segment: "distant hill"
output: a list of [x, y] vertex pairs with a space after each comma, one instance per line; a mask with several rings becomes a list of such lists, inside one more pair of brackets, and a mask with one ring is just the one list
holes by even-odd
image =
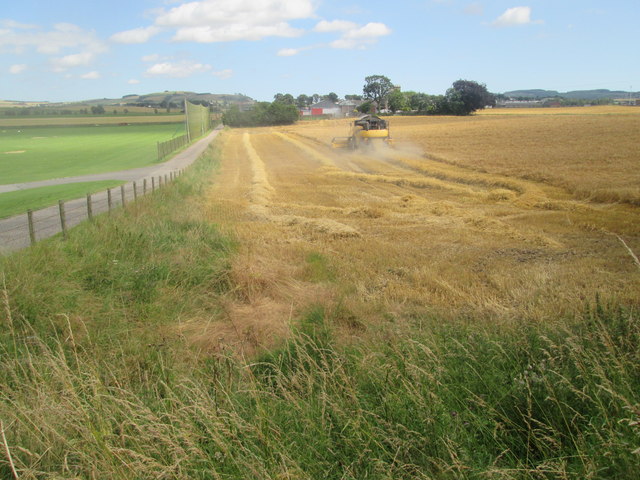
[[24, 101], [0, 100], [0, 109], [5, 110], [16, 108], [31, 109], [45, 109], [44, 112], [54, 109], [70, 109], [74, 111], [81, 108], [95, 107], [100, 105], [106, 108], [121, 106], [129, 106], [159, 108], [182, 108], [185, 98], [194, 103], [209, 104], [222, 110], [231, 105], [245, 105], [255, 103], [254, 99], [242, 94], [223, 94], [199, 93], [184, 91], [165, 91], [156, 93], [142, 94], [131, 94], [115, 99], [105, 98], [71, 102]]
[[204, 102], [221, 105], [254, 103], [255, 102], [252, 98], [242, 94], [223, 94], [199, 93], [184, 91], [166, 91], [146, 94], [132, 94], [126, 95], [119, 99], [96, 99], [78, 102], [89, 105], [102, 105], [106, 106], [119, 105], [135, 105], [162, 108], [171, 104], [178, 106], [182, 105], [185, 99], [194, 102]]
[[517, 90], [506, 92], [503, 95], [509, 98], [523, 98], [538, 99], [558, 97], [575, 100], [591, 100], [612, 99], [627, 98], [630, 96], [633, 98], [640, 98], [640, 92], [613, 91], [606, 89], [588, 90], [584, 90], [564, 92], [559, 92], [554, 90], [532, 89], [526, 90]]

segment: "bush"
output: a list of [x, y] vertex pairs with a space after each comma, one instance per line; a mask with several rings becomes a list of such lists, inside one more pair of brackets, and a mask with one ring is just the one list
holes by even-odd
[[287, 125], [295, 123], [299, 117], [299, 111], [295, 105], [290, 105], [276, 101], [271, 103], [265, 102], [259, 102], [255, 104], [252, 110], [243, 112], [235, 105], [231, 107], [228, 111], [224, 113], [222, 118], [223, 124], [232, 127], [250, 127], [280, 125]]

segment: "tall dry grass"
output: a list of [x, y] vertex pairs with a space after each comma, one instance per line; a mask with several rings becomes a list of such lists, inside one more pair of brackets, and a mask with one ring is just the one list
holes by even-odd
[[[635, 479], [640, 440], [636, 341], [640, 340], [640, 330], [636, 315], [597, 303], [581, 325], [532, 326], [524, 331], [426, 320], [403, 328], [380, 331], [380, 337], [347, 348], [339, 346], [331, 330], [332, 315], [316, 307], [297, 323], [295, 335], [284, 345], [247, 363], [228, 350], [192, 363], [189, 373], [179, 367], [175, 349], [147, 351], [143, 363], [132, 369], [131, 359], [118, 353], [118, 341], [111, 345], [115, 353], [107, 357], [89, 338], [79, 342], [70, 323], [54, 339], [22, 334], [24, 325], [16, 325], [3, 335], [1, 415], [8, 428], [0, 469], [6, 478], [238, 478], [371, 479], [494, 478], [517, 479], [560, 478]], [[6, 348], [9, 337], [16, 339], [17, 350]]]

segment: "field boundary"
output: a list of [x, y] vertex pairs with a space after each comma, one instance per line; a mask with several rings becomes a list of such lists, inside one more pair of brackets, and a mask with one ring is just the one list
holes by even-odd
[[[0, 256], [27, 247], [36, 241], [51, 237], [95, 216], [136, 200], [139, 195], [150, 193], [173, 180], [199, 157], [218, 134], [223, 127], [219, 126], [207, 135], [194, 143], [163, 164], [128, 171], [135, 177], [118, 189], [110, 189], [82, 198], [59, 203], [53, 206], [0, 220]], [[57, 183], [69, 183], [67, 179], [57, 179]], [[73, 181], [80, 181], [86, 177], [74, 177]], [[114, 177], [114, 173], [101, 175]]]
[[157, 157], [158, 161], [160, 161], [172, 153], [182, 148], [189, 143], [189, 136], [186, 134], [179, 136], [163, 142], [157, 142]]

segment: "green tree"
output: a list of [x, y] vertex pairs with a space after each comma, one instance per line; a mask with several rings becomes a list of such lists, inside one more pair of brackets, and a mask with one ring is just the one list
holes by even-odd
[[274, 96], [274, 101], [280, 103], [287, 105], [295, 105], [295, 101], [294, 97], [290, 94], [285, 94], [279, 93]]
[[311, 97], [305, 94], [300, 94], [296, 99], [296, 105], [300, 108], [304, 108], [309, 106], [312, 102], [313, 101]]
[[287, 125], [292, 124], [299, 119], [299, 112], [297, 108], [294, 104], [286, 104], [278, 102], [272, 102], [267, 108], [267, 115], [266, 120], [268, 121], [267, 125]]
[[388, 94], [387, 99], [388, 104], [388, 108], [394, 113], [398, 111], [406, 110], [408, 108], [408, 104], [407, 99], [403, 93], [399, 89], [395, 89]]
[[370, 101], [366, 101], [357, 107], [356, 110], [364, 114], [370, 113], [372, 109], [372, 102]]
[[385, 76], [379, 75], [374, 75], [365, 77], [365, 84], [363, 87], [363, 92], [364, 98], [370, 100], [380, 106], [390, 92], [393, 90], [394, 86], [390, 80], [390, 79]]
[[339, 98], [337, 94], [335, 92], [331, 92], [323, 97], [326, 98], [324, 99], [330, 100], [335, 103], [337, 102]]
[[464, 80], [459, 80], [454, 82], [451, 88], [447, 90], [445, 97], [448, 105], [449, 113], [456, 115], [467, 115], [488, 105], [495, 105], [495, 96], [489, 92], [484, 84], [480, 84], [474, 81]]
[[282, 102], [276, 101], [271, 103], [267, 102], [259, 102], [254, 105], [252, 110], [248, 111], [242, 111], [235, 105], [228, 109], [223, 115], [222, 120], [225, 125], [232, 127], [247, 127], [258, 126], [281, 125], [291, 124], [298, 120], [299, 113], [296, 105], [288, 105]]

